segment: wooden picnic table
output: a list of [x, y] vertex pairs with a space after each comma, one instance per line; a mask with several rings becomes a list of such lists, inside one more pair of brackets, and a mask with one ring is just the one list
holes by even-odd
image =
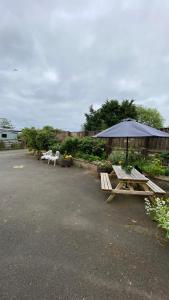
[[[127, 173], [121, 166], [113, 165], [113, 168], [114, 172], [113, 174], [113, 171], [110, 175], [107, 173], [101, 173], [101, 190], [111, 192], [111, 194], [107, 200], [107, 202], [111, 202], [117, 193], [118, 194], [125, 194], [134, 195], [147, 196], [151, 199], [153, 200], [153, 196], [155, 195], [159, 197], [163, 196], [166, 192], [144, 175], [134, 168], [131, 171], [131, 173]], [[111, 178], [114, 173], [115, 173], [116, 177], [117, 175], [118, 183], [117, 185], [113, 190], [110, 179]]]
[[[107, 200], [107, 202], [113, 201], [112, 200], [116, 194], [127, 194], [134, 195], [149, 196], [153, 196], [154, 192], [151, 190], [147, 184], [147, 183], [149, 180], [149, 179], [134, 168], [132, 169], [131, 173], [127, 173], [121, 166], [113, 165], [113, 169], [117, 177], [118, 181], [116, 188], [111, 190], [111, 194]], [[139, 185], [139, 189], [138, 187]]]
[[122, 167], [117, 165], [113, 165], [113, 169], [119, 181], [122, 181], [128, 183], [136, 182], [140, 183], [139, 182], [143, 183], [148, 181], [149, 179], [142, 174], [137, 170], [134, 167], [131, 171], [131, 173], [127, 173], [123, 168], [122, 170]]

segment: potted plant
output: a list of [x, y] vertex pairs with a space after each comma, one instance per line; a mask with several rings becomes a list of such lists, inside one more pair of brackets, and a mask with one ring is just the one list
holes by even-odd
[[100, 172], [111, 173], [113, 168], [112, 167], [112, 163], [109, 161], [102, 161], [98, 163], [97, 166], [97, 170], [98, 174], [102, 173]]
[[123, 163], [122, 167], [125, 171], [126, 173], [131, 174], [131, 172], [133, 168], [133, 166], [132, 165], [124, 164]]
[[62, 167], [68, 167], [72, 166], [73, 162], [73, 157], [72, 156], [67, 154], [66, 152], [62, 157], [60, 163]]

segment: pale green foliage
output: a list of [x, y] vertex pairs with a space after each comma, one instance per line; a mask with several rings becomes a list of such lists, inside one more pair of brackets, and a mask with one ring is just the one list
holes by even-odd
[[147, 160], [142, 166], [142, 170], [146, 173], [152, 176], [164, 175], [164, 168], [163, 168], [161, 160], [157, 158], [156, 158], [152, 160]]
[[31, 128], [24, 128], [21, 133], [21, 140], [23, 140], [26, 144], [30, 150], [47, 150], [49, 149], [49, 145], [54, 141], [55, 135], [54, 130], [53, 128], [49, 126], [46, 126], [42, 129], [37, 129], [33, 127]]
[[111, 164], [117, 165], [115, 164], [119, 165], [119, 164], [121, 165], [125, 160], [125, 151], [123, 150], [113, 150], [109, 156], [108, 159], [113, 163]]
[[66, 152], [80, 158], [80, 157], [87, 160], [97, 160], [98, 158], [103, 159], [105, 158], [105, 142], [99, 139], [95, 139], [91, 137], [85, 137], [81, 138], [73, 137], [68, 137], [62, 142], [60, 147], [60, 151], [62, 154]]
[[137, 120], [140, 122], [153, 127], [156, 128], [162, 128], [163, 126], [164, 120], [163, 118], [157, 109], [153, 108], [146, 108], [142, 106], [136, 106], [137, 116]]
[[[120, 165], [124, 166], [125, 164], [126, 156], [126, 152], [125, 150], [121, 150], [117, 149], [119, 150], [113, 150], [109, 156], [108, 158], [112, 163], [112, 164], [116, 165]], [[140, 153], [132, 149], [129, 149], [128, 156], [128, 164], [134, 166], [139, 166], [137, 167], [142, 168], [142, 166], [145, 162], [145, 160]]]
[[153, 220], [157, 221], [160, 227], [166, 230], [166, 236], [169, 240], [169, 198], [164, 200], [159, 198], [156, 198], [154, 203], [150, 203], [150, 202], [146, 197], [145, 201], [145, 205], [146, 213], [152, 216]]
[[36, 141], [37, 131], [35, 127], [31, 127], [33, 128], [24, 128], [21, 133], [20, 135], [20, 139], [24, 142], [25, 142], [25, 143], [30, 150], [36, 149]]

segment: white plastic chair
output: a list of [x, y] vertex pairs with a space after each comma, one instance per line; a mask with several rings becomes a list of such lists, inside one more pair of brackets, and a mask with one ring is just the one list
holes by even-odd
[[54, 166], [56, 166], [56, 162], [59, 160], [60, 156], [60, 152], [58, 151], [57, 150], [54, 156], [53, 155], [49, 157], [51, 158], [48, 159], [48, 163], [49, 165], [50, 161], [53, 161], [54, 162]]
[[41, 155], [41, 160], [49, 160], [52, 155], [52, 150], [50, 150], [45, 153], [43, 153], [42, 157]]

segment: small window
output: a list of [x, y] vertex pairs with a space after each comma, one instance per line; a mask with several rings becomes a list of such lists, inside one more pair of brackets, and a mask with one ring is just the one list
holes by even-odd
[[7, 138], [7, 134], [2, 134], [1, 137], [3, 138]]

